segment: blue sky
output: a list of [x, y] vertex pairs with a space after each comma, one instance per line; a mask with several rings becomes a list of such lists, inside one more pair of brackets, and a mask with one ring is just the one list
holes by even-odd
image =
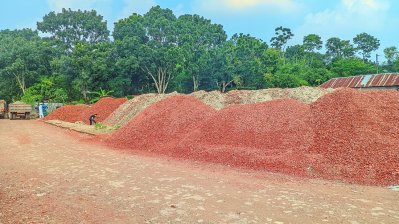
[[18, 29], [27, 27], [35, 29], [37, 21], [41, 20], [44, 15], [51, 11], [60, 11], [63, 7], [74, 9], [94, 9], [107, 20], [109, 29], [113, 29], [113, 23], [118, 20], [129, 16], [134, 12], [144, 14], [151, 6], [158, 5], [162, 7], [172, 9], [176, 15], [189, 14], [198, 14], [212, 20], [212, 22], [222, 24], [229, 36], [235, 33], [247, 33], [268, 42], [274, 33], [274, 28], [282, 25], [291, 29], [295, 35], [288, 45], [301, 43], [304, 35], [314, 33], [320, 35], [324, 41], [331, 37], [338, 37], [351, 40], [357, 33], [366, 32], [378, 38], [381, 42], [379, 53], [382, 53], [383, 48], [391, 46], [399, 46], [399, 0], [393, 0], [184, 0], [48, 0], [0, 0], [0, 29]]

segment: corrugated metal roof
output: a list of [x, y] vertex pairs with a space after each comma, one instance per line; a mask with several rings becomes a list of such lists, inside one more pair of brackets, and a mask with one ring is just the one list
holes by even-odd
[[334, 78], [322, 84], [320, 87], [327, 88], [336, 88], [347, 87], [354, 88], [377, 87], [382, 87], [399, 86], [399, 74], [397, 73], [390, 73], [388, 74], [384, 74], [366, 75], [358, 76], [344, 77]]

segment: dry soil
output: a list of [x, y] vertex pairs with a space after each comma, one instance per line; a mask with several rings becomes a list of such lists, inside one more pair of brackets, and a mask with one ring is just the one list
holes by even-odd
[[88, 136], [56, 127], [37, 121], [18, 121], [0, 120], [0, 223], [276, 223], [399, 223], [399, 192], [380, 187], [370, 187], [310, 179], [303, 179], [263, 172], [253, 172], [209, 164], [180, 161], [122, 152], [89, 143]]

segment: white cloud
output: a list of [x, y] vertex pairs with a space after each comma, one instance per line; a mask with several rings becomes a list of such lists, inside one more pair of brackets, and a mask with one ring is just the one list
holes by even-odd
[[384, 0], [342, 0], [342, 4], [343, 8], [351, 12], [360, 13], [360, 14], [364, 14], [375, 11], [384, 11], [388, 9], [389, 9], [389, 2]]
[[48, 0], [48, 2], [49, 6], [52, 11], [60, 12], [62, 9], [63, 8], [79, 9], [84, 10], [90, 10], [96, 7], [95, 6], [95, 5], [100, 3], [109, 2], [109, 0]]
[[357, 34], [363, 32], [367, 32], [373, 35], [380, 32], [386, 28], [387, 16], [387, 12], [390, 8], [389, 0], [341, 0], [335, 8], [329, 9], [322, 11], [306, 15], [304, 23], [301, 27], [294, 31], [298, 36], [302, 37], [308, 34], [313, 33], [317, 34], [323, 37], [324, 39], [332, 37], [339, 37], [345, 39], [352, 39]]
[[212, 0], [197, 0], [194, 5], [201, 10], [199, 11], [218, 12], [238, 13], [247, 12], [251, 12], [266, 8], [279, 10], [279, 12], [292, 12], [297, 10], [301, 8], [300, 4], [293, 0], [222, 0], [218, 1]]
[[157, 5], [158, 4], [154, 1], [156, 0], [124, 0], [124, 9], [123, 7], [122, 18], [127, 17], [134, 13], [137, 13], [142, 15], [149, 11], [149, 9], [153, 6]]

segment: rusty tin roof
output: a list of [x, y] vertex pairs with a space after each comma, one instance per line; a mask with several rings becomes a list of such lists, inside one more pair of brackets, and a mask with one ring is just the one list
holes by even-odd
[[366, 75], [346, 77], [342, 77], [330, 79], [330, 80], [322, 84], [320, 87], [325, 88], [337, 88], [346, 87], [355, 88], [378, 87], [384, 87], [399, 86], [399, 73], [388, 73], [386, 74], [382, 74]]

